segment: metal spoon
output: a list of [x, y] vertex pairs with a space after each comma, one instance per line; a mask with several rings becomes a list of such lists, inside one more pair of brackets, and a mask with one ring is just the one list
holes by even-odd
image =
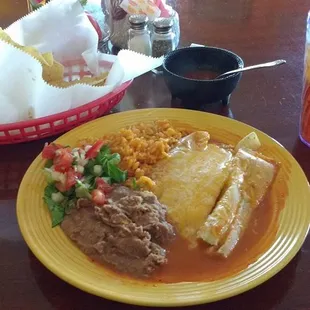
[[237, 73], [245, 71], [257, 69], [271, 67], [281, 65], [286, 63], [286, 60], [276, 60], [274, 61], [250, 66], [237, 69], [221, 74], [214, 79], [219, 79], [235, 73]]

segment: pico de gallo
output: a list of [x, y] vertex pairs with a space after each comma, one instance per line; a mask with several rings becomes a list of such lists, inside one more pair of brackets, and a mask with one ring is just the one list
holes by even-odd
[[48, 184], [45, 189], [44, 196], [44, 200], [48, 207], [52, 218], [52, 227], [59, 225], [70, 210], [75, 207], [78, 199], [83, 198], [89, 199], [96, 205], [100, 206], [106, 204], [106, 196], [112, 189], [113, 183], [122, 183], [126, 181], [127, 177], [127, 171], [121, 170], [118, 166], [122, 157], [117, 153], [112, 153], [109, 147], [99, 140], [95, 144], [82, 147], [72, 148], [54, 143], [46, 144], [42, 152], [42, 158], [46, 160], [44, 170]]

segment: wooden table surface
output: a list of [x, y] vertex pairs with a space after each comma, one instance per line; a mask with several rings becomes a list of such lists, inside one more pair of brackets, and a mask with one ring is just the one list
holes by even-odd
[[[285, 146], [298, 161], [310, 180], [310, 149], [299, 141], [298, 135], [302, 82], [306, 16], [310, 6], [310, 2], [306, 0], [185, 0], [176, 0], [181, 22], [182, 45], [187, 45], [193, 42], [230, 49], [240, 55], [248, 65], [282, 58], [287, 60], [287, 65], [274, 69], [248, 72], [244, 74], [238, 88], [232, 96], [229, 109], [224, 110], [214, 105], [211, 111], [227, 115], [262, 130]], [[29, 250], [20, 233], [15, 214], [16, 199], [19, 183], [28, 166], [40, 151], [45, 141], [41, 141], [20, 145], [0, 147], [0, 309], [40, 309], [134, 309], [135, 307], [108, 301], [85, 293], [62, 281], [46, 269]], [[309, 235], [302, 248], [294, 259], [276, 276], [260, 286], [239, 296], [211, 304], [195, 307], [191, 309], [272, 309], [303, 310], [310, 309], [310, 240]], [[116, 110], [121, 111], [137, 108], [183, 106], [180, 102], [172, 100], [162, 78], [147, 74], [134, 81], [125, 98]], [[26, 14], [26, 0], [1, 0], [0, 9], [0, 26], [5, 27], [15, 20]]]

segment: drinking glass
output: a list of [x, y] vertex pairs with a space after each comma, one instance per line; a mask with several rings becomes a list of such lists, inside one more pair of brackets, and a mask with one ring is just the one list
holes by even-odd
[[306, 42], [305, 51], [304, 74], [304, 82], [302, 98], [302, 108], [300, 122], [300, 137], [303, 142], [310, 147], [310, 12], [309, 12], [307, 21]]

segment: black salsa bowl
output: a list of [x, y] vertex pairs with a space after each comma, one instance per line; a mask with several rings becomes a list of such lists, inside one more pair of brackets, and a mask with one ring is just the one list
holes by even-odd
[[224, 49], [213, 47], [189, 47], [176, 50], [166, 55], [163, 64], [163, 72], [165, 81], [173, 97], [175, 97], [195, 103], [212, 103], [220, 101], [227, 103], [231, 94], [237, 86], [242, 75], [241, 73], [237, 73], [218, 79], [198, 79], [185, 77], [187, 74], [196, 70], [203, 71], [215, 72], [219, 75], [228, 71], [244, 67], [244, 61], [239, 56], [232, 52]]

